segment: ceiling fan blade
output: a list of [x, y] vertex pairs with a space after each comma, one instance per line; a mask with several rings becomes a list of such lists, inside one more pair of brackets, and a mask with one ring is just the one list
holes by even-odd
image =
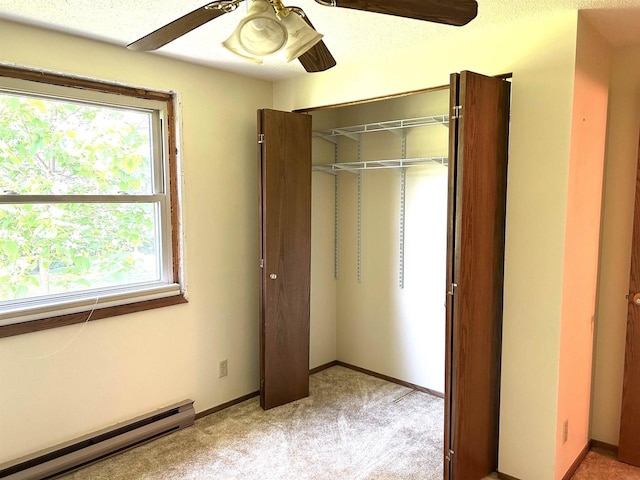
[[473, 0], [336, 0], [336, 6], [340, 7], [392, 15], [450, 25], [459, 26], [467, 24], [477, 16], [477, 2]]
[[157, 49], [202, 25], [226, 13], [226, 10], [215, 8], [207, 9], [208, 4], [200, 8], [191, 12], [143, 37], [127, 46], [128, 49], [140, 51], [148, 51]]
[[305, 69], [306, 71], [311, 73], [324, 71], [336, 66], [336, 61], [322, 40], [309, 50], [300, 56], [298, 59]]
[[[298, 59], [308, 73], [313, 73], [328, 70], [336, 65], [336, 61], [328, 49], [323, 41], [320, 41], [305, 53], [298, 57]], [[294, 7], [293, 9], [311, 28], [315, 30], [315, 28], [310, 20], [303, 10], [298, 7]]]

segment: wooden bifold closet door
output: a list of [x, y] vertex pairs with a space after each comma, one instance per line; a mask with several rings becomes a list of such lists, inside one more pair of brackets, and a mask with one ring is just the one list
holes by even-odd
[[268, 409], [309, 396], [310, 290], [311, 180], [311, 116], [272, 110], [258, 110], [258, 120], [260, 179], [261, 274], [260, 289], [260, 388], [262, 408]]
[[510, 83], [501, 79], [479, 75], [471, 72], [463, 72], [451, 76], [450, 125], [447, 302], [447, 363], [445, 395], [445, 478], [449, 480], [479, 480], [497, 470], [504, 252]]

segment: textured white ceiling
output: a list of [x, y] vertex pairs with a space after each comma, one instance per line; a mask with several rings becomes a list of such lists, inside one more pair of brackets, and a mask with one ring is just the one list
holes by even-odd
[[[340, 65], [348, 63], [363, 55], [397, 49], [438, 37], [456, 36], [464, 32], [486, 29], [496, 25], [528, 17], [547, 14], [555, 11], [591, 9], [587, 14], [591, 22], [605, 34], [612, 43], [619, 45], [640, 42], [640, 0], [478, 0], [479, 16], [465, 27], [453, 27], [383, 15], [338, 8], [323, 7], [312, 0], [299, 0], [294, 4], [304, 9], [318, 31], [325, 35], [324, 41]], [[26, 23], [97, 39], [124, 46], [179, 17], [206, 4], [208, 0], [99, 0], [1, 0], [0, 5], [0, 18]], [[239, 59], [221, 47], [220, 43], [227, 38], [246, 11], [242, 5], [234, 12], [215, 19], [158, 50], [157, 54], [172, 56], [259, 78], [274, 80], [306, 74], [297, 60], [287, 64], [271, 61], [258, 65]]]

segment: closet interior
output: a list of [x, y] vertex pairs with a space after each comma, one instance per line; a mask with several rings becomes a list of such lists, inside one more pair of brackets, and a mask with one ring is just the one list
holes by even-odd
[[447, 225], [449, 90], [445, 88], [384, 100], [312, 111], [312, 124], [311, 335], [310, 364], [313, 368], [334, 359], [442, 394], [445, 388], [445, 325]]

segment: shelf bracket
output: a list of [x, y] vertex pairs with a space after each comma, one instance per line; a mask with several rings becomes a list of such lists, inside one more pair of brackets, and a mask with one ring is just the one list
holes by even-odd
[[334, 278], [339, 280], [339, 178], [337, 174], [334, 178], [334, 193], [335, 197], [334, 202]]
[[407, 133], [404, 129], [402, 132], [402, 139], [401, 154], [401, 158], [406, 160], [407, 156]]
[[401, 173], [400, 198], [399, 234], [399, 288], [404, 290], [404, 284], [405, 280], [404, 276], [405, 248], [405, 222], [406, 208], [405, 210], [406, 202], [406, 168], [402, 168]]
[[361, 170], [358, 174], [357, 203], [357, 280], [360, 284], [362, 280], [362, 212], [362, 173]]
[[[406, 175], [407, 171], [406, 167], [401, 169], [400, 196], [399, 232], [399, 288], [404, 290], [405, 277], [404, 279], [405, 248], [405, 234], [406, 208]], [[407, 151], [407, 138], [406, 131], [403, 130], [402, 135], [402, 149], [401, 156], [403, 160], [406, 159]]]
[[338, 129], [334, 129], [335, 132], [339, 133], [339, 134], [355, 141], [360, 142], [361, 134], [353, 133], [343, 130]]

